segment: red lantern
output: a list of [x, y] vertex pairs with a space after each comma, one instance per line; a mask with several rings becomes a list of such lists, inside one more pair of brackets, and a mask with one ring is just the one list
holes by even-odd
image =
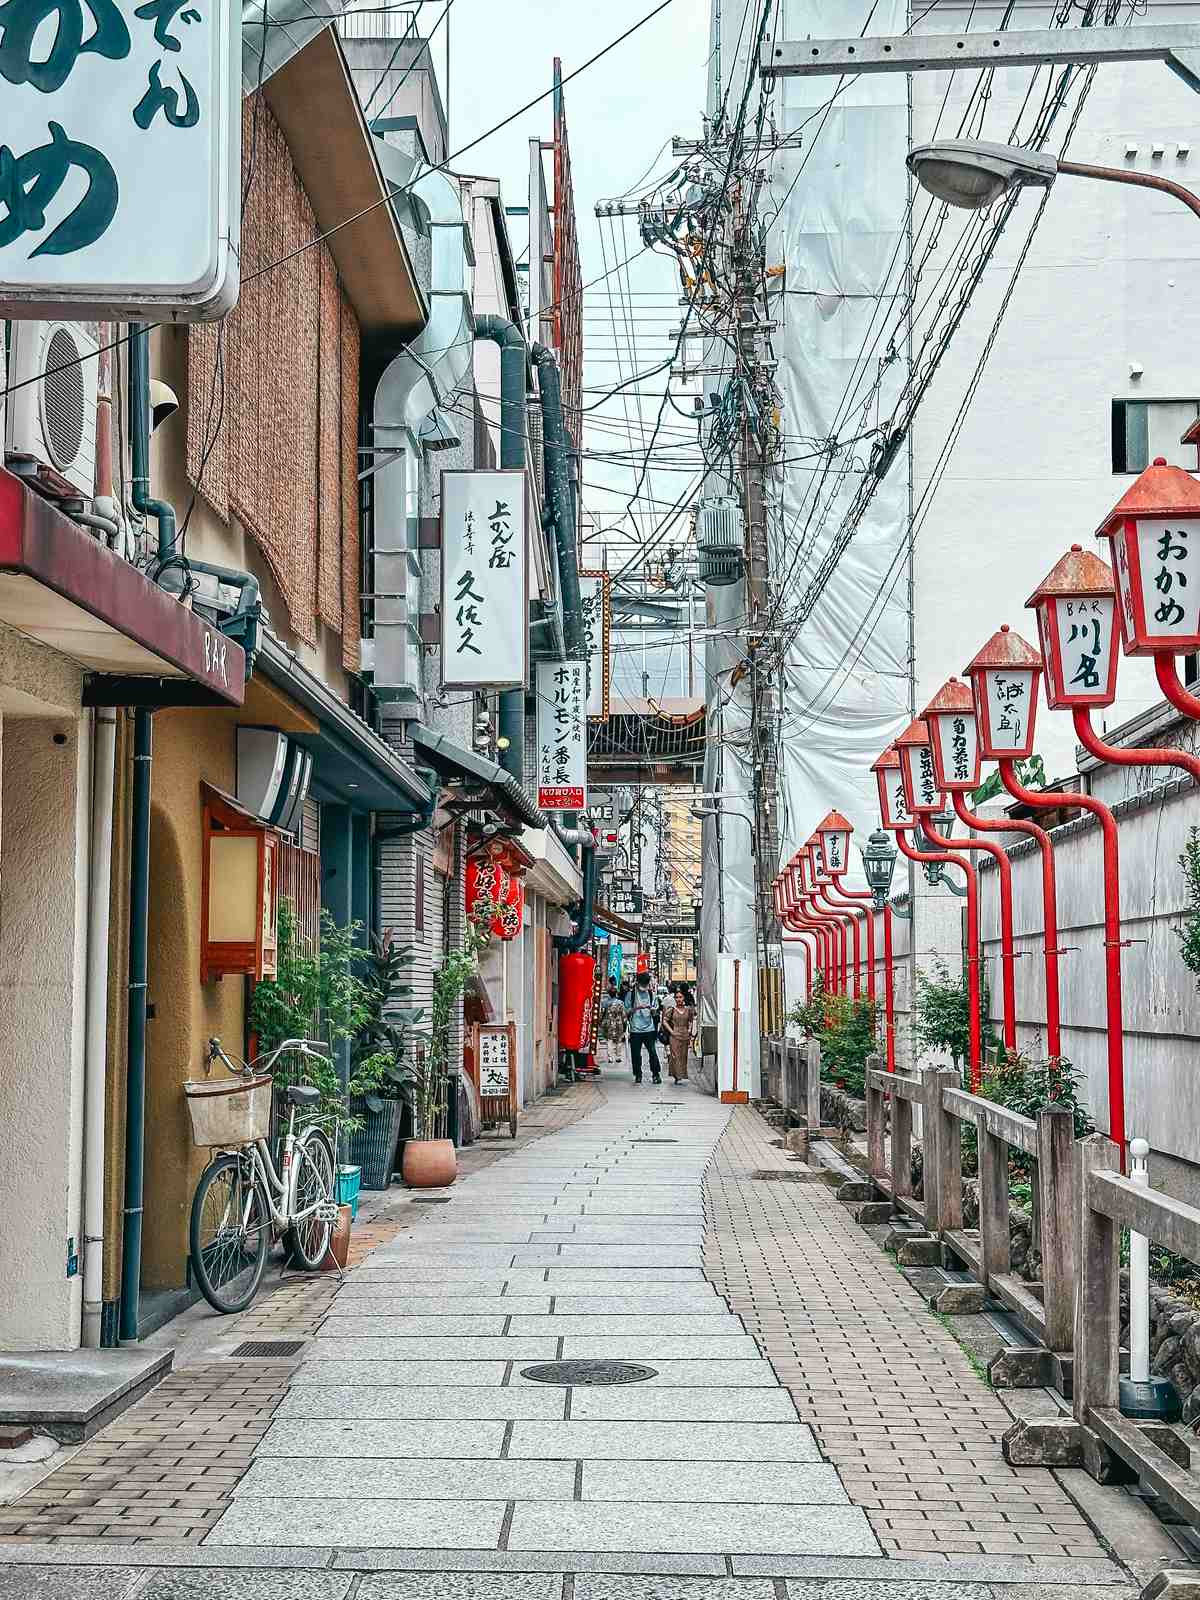
[[839, 812], [832, 809], [818, 826], [816, 834], [821, 862], [826, 873], [833, 877], [844, 873], [848, 868], [850, 841], [854, 826]]
[[591, 1031], [591, 1016], [593, 1005], [594, 958], [582, 952], [570, 952], [561, 956], [559, 964], [559, 1018], [558, 1037], [560, 1046], [565, 1050], [578, 1051], [587, 1049]]
[[1117, 615], [1112, 572], [1102, 560], [1076, 544], [1056, 565], [1026, 603], [1036, 611], [1046, 674], [1045, 682], [1048, 707], [1055, 709], [1112, 705], [1116, 695], [1117, 652], [1116, 647]]
[[514, 875], [507, 878], [507, 887], [497, 915], [492, 924], [493, 932], [502, 940], [506, 942], [512, 941], [520, 934], [523, 924], [524, 898], [524, 885], [520, 878]]
[[1041, 655], [1005, 624], [972, 660], [966, 670], [973, 686], [980, 751], [985, 759], [1024, 759], [1032, 755], [1037, 704], [1038, 680], [1042, 670]]
[[894, 746], [889, 746], [872, 765], [871, 770], [876, 774], [879, 797], [881, 823], [885, 829], [893, 831], [910, 826], [913, 820], [912, 813], [905, 795], [900, 766], [900, 759]]
[[973, 696], [970, 687], [956, 678], [951, 677], [921, 714], [929, 734], [936, 785], [944, 792], [972, 793], [980, 785], [980, 762]]
[[1111, 539], [1125, 653], [1131, 655], [1192, 651], [1200, 647], [1200, 485], [1187, 472], [1157, 457], [1139, 476], [1097, 530], [1098, 537]]
[[938, 812], [942, 807], [942, 799], [935, 772], [929, 732], [923, 719], [914, 720], [896, 741], [895, 746], [899, 758], [905, 801], [910, 812], [917, 814]]
[[488, 906], [499, 898], [498, 891], [499, 866], [496, 860], [490, 857], [471, 856], [466, 859], [464, 875], [464, 904], [467, 917], [473, 921], [478, 921]]

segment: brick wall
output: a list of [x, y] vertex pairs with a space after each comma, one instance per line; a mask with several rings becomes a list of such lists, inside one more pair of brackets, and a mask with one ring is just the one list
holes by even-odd
[[193, 324], [188, 331], [188, 478], [220, 516], [237, 518], [257, 543], [283, 596], [290, 628], [305, 642], [315, 643], [318, 619], [342, 635], [344, 665], [354, 671], [359, 661], [359, 541], [357, 454], [360, 340], [357, 320], [339, 282], [333, 258], [326, 244], [300, 249], [319, 231], [281, 130], [259, 95], [243, 101], [243, 157], [242, 288], [237, 308], [219, 325]]

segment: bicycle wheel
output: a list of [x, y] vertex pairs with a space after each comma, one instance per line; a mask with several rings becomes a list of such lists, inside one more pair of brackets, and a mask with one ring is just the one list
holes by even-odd
[[225, 1315], [243, 1310], [254, 1297], [262, 1278], [270, 1240], [270, 1210], [260, 1181], [247, 1158], [226, 1152], [214, 1159], [202, 1174], [193, 1197], [189, 1234], [189, 1250], [193, 1274], [207, 1302]]
[[[335, 1198], [335, 1164], [332, 1146], [326, 1134], [317, 1128], [309, 1128], [299, 1138], [294, 1156], [296, 1167], [294, 1198], [294, 1212], [303, 1212], [320, 1202], [332, 1202]], [[320, 1267], [326, 1256], [332, 1231], [332, 1223], [318, 1220], [317, 1214], [311, 1214], [288, 1226], [287, 1241], [290, 1264], [303, 1270], [313, 1271]]]

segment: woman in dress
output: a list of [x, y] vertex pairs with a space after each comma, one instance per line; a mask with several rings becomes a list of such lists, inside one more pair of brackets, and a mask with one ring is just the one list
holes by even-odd
[[673, 990], [673, 1003], [664, 1013], [663, 1024], [669, 1036], [668, 1049], [668, 1070], [673, 1082], [678, 1083], [688, 1077], [688, 1059], [696, 1013], [693, 996], [687, 986], [680, 984]]

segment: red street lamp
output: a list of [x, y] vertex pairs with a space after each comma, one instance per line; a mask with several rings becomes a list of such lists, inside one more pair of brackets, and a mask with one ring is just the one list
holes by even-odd
[[[1035, 809], [1057, 809], [1069, 805], [1088, 811], [1098, 819], [1102, 834], [1104, 874], [1106, 1005], [1110, 1137], [1125, 1151], [1125, 1138], [1119, 863], [1116, 823], [1109, 808], [1087, 793], [1027, 790], [1014, 771], [1014, 758], [1032, 754], [1032, 732], [1036, 711], [1037, 685], [1043, 663], [1037, 652], [1006, 625], [991, 638], [966, 669], [976, 689], [977, 722], [982, 757], [997, 760], [1003, 785], [1015, 799]], [[1016, 670], [1028, 674], [1029, 691], [1019, 710], [1004, 713], [1004, 697], [996, 691], [996, 680], [1009, 680]], [[979, 716], [980, 705], [990, 693], [992, 710], [1002, 712], [995, 720]], [[1012, 748], [1016, 723], [1021, 724], [1021, 748]]]
[[876, 995], [873, 911], [858, 902], [868, 902], [870, 908], [874, 907], [874, 896], [868, 891], [849, 889], [840, 881], [849, 863], [850, 841], [854, 826], [840, 813], [831, 809], [816, 830], [819, 852], [832, 887], [826, 890], [827, 899], [833, 891], [843, 898], [831, 903], [847, 907], [855, 917], [862, 915], [864, 924], [866, 955], [866, 990], [868, 998], [874, 1002]]
[[772, 883], [773, 905], [776, 919], [784, 929], [794, 933], [795, 937], [784, 942], [800, 947], [804, 957], [805, 971], [805, 999], [811, 998], [813, 973], [813, 950], [807, 941], [811, 937], [815, 941], [815, 935], [808, 929], [793, 927], [784, 900], [784, 889], [782, 877], [777, 875]]
[[794, 855], [789, 870], [795, 900], [799, 911], [819, 929], [826, 949], [825, 978], [829, 991], [834, 994], [840, 990], [841, 943], [839, 937], [842, 931], [828, 912], [819, 910], [813, 903], [812, 894], [807, 881], [808, 857], [802, 847]]
[[[948, 680], [921, 716], [928, 730], [936, 785], [950, 795], [960, 818], [965, 810], [964, 795], [979, 785], [979, 761], [972, 692], [968, 686], [957, 679]], [[1012, 870], [1007, 852], [997, 844], [973, 834], [953, 843], [972, 852], [982, 852], [991, 856], [997, 867], [1000, 922], [1003, 1033], [1007, 1049], [1015, 1052], [1017, 1046], [1013, 917]], [[935, 833], [927, 816], [923, 823], [928, 837], [936, 846], [950, 847], [951, 841]]]
[[832, 965], [827, 929], [806, 913], [803, 909], [795, 887], [793, 865], [789, 862], [780, 875], [781, 896], [785, 911], [786, 925], [794, 931], [806, 933], [813, 939], [817, 957], [817, 964], [825, 984], [829, 984]]
[[[804, 844], [809, 866], [809, 879], [813, 886], [813, 904], [833, 915], [839, 927], [844, 955], [846, 950], [846, 926], [850, 930], [853, 946], [853, 962], [852, 985], [854, 998], [859, 998], [860, 992], [861, 941], [857, 916], [840, 907], [831, 898], [832, 879], [824, 866], [818, 833], [813, 833]], [[843, 970], [844, 984], [847, 973], [844, 965]]]
[[872, 765], [870, 770], [875, 773], [877, 781], [881, 824], [884, 829], [893, 832], [902, 827], [909, 827], [914, 820], [905, 794], [899, 756], [894, 745], [890, 745]]
[[1177, 674], [1173, 654], [1200, 649], [1200, 485], [1187, 472], [1159, 457], [1141, 473], [1097, 530], [1097, 536], [1111, 540], [1124, 652], [1129, 655], [1153, 655], [1158, 683], [1169, 701], [1189, 717], [1200, 717], [1200, 699], [1186, 691]]
[[942, 808], [942, 797], [936, 778], [929, 731], [922, 719], [917, 717], [895, 741], [895, 748], [899, 757], [905, 804], [912, 815], [920, 822]]

